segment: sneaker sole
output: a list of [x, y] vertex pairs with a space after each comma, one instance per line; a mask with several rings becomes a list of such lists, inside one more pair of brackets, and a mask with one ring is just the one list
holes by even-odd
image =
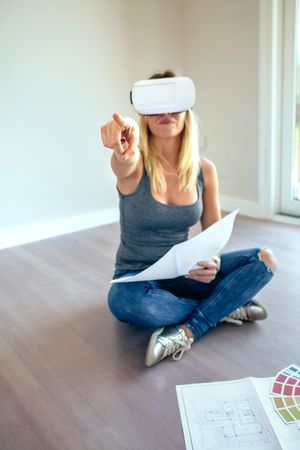
[[154, 332], [153, 333], [149, 341], [146, 352], [145, 359], [145, 365], [149, 367], [150, 367], [156, 364], [159, 361], [156, 361], [153, 357], [153, 349], [156, 343], [156, 338], [157, 340], [158, 335], [160, 335], [164, 329], [164, 327], [158, 329]]

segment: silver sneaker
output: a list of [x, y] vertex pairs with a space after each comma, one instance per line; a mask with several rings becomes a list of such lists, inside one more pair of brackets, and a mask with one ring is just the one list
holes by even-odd
[[154, 365], [163, 359], [171, 355], [172, 355], [173, 360], [179, 360], [182, 356], [184, 352], [190, 349], [192, 344], [194, 340], [187, 337], [184, 330], [178, 326], [171, 326], [163, 328], [157, 329], [151, 336], [147, 349], [146, 353], [145, 362], [146, 366], [150, 367]]
[[221, 322], [233, 323], [237, 325], [242, 326], [244, 321], [252, 321], [263, 320], [267, 318], [267, 310], [265, 306], [260, 303], [256, 300], [252, 300], [245, 305], [237, 309], [228, 316], [221, 320]]

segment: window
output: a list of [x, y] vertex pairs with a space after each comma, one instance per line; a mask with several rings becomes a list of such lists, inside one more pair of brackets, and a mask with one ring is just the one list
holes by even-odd
[[283, 46], [283, 55], [282, 74], [283, 78], [282, 125], [282, 169], [281, 192], [281, 212], [283, 213], [300, 217], [300, 0], [285, 0], [284, 5]]
[[298, 9], [297, 13], [296, 42], [296, 86], [295, 99], [296, 103], [295, 126], [295, 143], [294, 147], [293, 180], [292, 179], [293, 187], [293, 199], [300, 201], [300, 2], [298, 1], [297, 9]]

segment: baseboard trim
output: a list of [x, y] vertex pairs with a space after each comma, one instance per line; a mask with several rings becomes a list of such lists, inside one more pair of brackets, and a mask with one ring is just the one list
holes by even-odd
[[287, 224], [292, 225], [300, 226], [300, 217], [289, 216], [281, 214], [275, 214], [272, 218], [272, 220], [278, 222]]
[[96, 212], [59, 219], [43, 223], [37, 224], [6, 230], [0, 231], [0, 249], [4, 249], [37, 241], [82, 230], [104, 225], [118, 221], [119, 217], [119, 211], [117, 207], [102, 210]]
[[231, 212], [237, 209], [239, 209], [239, 214], [250, 217], [259, 218], [260, 216], [259, 205], [257, 202], [253, 202], [237, 198], [234, 198], [225, 196], [221, 196], [220, 199], [221, 208], [223, 211], [227, 211]]
[[[41, 240], [70, 233], [100, 226], [119, 221], [119, 209], [115, 207], [91, 213], [73, 216], [38, 224], [7, 230], [0, 231], [0, 250]], [[259, 203], [236, 198], [220, 196], [221, 210], [230, 212], [239, 209], [239, 214], [250, 217], [261, 218]], [[275, 221], [299, 225], [300, 219], [279, 215], [275, 215], [270, 219]]]

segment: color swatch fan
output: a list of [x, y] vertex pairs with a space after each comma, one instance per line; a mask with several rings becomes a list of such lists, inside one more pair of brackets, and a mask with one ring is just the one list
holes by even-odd
[[273, 383], [272, 383], [270, 396], [274, 407], [276, 411], [284, 422], [288, 424], [295, 422], [300, 430], [300, 366], [292, 365], [282, 370], [277, 374]]

